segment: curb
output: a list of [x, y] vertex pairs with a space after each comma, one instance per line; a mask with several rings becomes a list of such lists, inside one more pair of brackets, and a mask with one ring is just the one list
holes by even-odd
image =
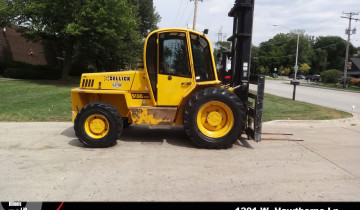
[[[319, 86], [311, 85], [311, 83], [305, 82], [301, 82], [305, 80], [296, 80], [300, 82], [300, 86], [309, 87], [316, 88], [325, 89], [339, 91], [347, 92], [360, 93], [360, 91], [347, 90], [334, 88], [325, 87]], [[283, 81], [282, 84], [287, 84], [291, 85], [290, 82], [292, 80], [288, 80], [288, 81]], [[289, 81], [289, 83], [287, 82]]]
[[319, 127], [336, 126], [343, 126], [360, 125], [360, 114], [355, 114], [354, 112], [353, 117], [347, 118], [338, 119], [330, 120], [277, 120], [265, 122], [263, 122], [263, 125], [273, 125], [292, 126], [315, 126]]
[[301, 84], [301, 83], [299, 84], [305, 87], [309, 87], [316, 88], [325, 89], [338, 91], [349, 92], [356, 93], [360, 93], [360, 91], [347, 90], [341, 89], [331, 88], [318, 86], [314, 86], [310, 84]]
[[5, 78], [0, 78], [0, 82], [3, 81], [13, 81], [22, 80], [20, 79]]

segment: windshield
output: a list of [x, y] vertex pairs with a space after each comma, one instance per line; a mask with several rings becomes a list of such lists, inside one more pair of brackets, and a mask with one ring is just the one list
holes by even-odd
[[206, 39], [200, 36], [195, 34], [191, 34], [191, 44], [193, 57], [195, 72], [196, 77], [196, 81], [204, 81], [215, 80], [215, 77], [213, 69], [211, 54], [210, 50], [210, 46]]
[[186, 34], [184, 33], [166, 32], [168, 33], [163, 33], [159, 35], [160, 39], [159, 40], [159, 74], [163, 74], [184, 77], [191, 77], [191, 73], [189, 69], [188, 60], [188, 56], [186, 42]]

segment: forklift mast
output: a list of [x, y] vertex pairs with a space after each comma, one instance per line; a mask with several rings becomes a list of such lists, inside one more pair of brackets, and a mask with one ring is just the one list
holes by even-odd
[[[264, 89], [265, 77], [252, 75], [250, 74], [252, 34], [253, 28], [254, 6], [254, 0], [236, 0], [234, 6], [227, 15], [234, 18], [233, 25], [233, 35], [227, 40], [232, 42], [232, 46], [231, 53], [227, 54], [223, 54], [224, 57], [231, 56], [231, 70], [225, 75], [224, 73], [223, 83], [230, 83], [229, 86], [234, 88], [235, 94], [240, 98], [247, 110], [247, 125], [245, 129], [247, 136], [257, 142], [261, 141], [262, 119]], [[250, 83], [258, 85], [257, 93], [256, 95], [249, 92]], [[252, 100], [248, 101], [250, 97]], [[222, 59], [226, 61], [226, 58]]]
[[231, 54], [232, 58], [231, 69], [231, 81], [230, 86], [235, 87], [240, 85], [241, 87], [235, 91], [236, 93], [243, 102], [248, 101], [248, 99], [250, 72], [251, 46], [252, 40], [253, 18], [254, 10], [254, 0], [236, 0], [234, 7], [231, 10], [228, 15], [234, 18], [233, 25], [233, 35], [227, 40], [232, 42], [232, 47]]

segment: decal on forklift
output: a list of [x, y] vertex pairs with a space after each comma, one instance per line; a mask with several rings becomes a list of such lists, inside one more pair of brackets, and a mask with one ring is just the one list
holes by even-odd
[[131, 96], [132, 94], [132, 99], [150, 99], [150, 97], [149, 93], [132, 93]]
[[104, 76], [104, 81], [130, 81], [130, 77], [124, 76], [120, 77], [122, 76]]
[[122, 84], [117, 82], [113, 83], [112, 82], [112, 87], [117, 88], [121, 88], [122, 86]]

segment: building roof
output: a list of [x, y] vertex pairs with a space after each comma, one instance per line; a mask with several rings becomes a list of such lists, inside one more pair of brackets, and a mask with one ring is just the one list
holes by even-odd
[[360, 71], [360, 58], [351, 58], [349, 59], [351, 63], [352, 61], [352, 69], [359, 69]]
[[349, 62], [351, 62], [351, 70], [350, 68], [347, 72], [347, 75], [354, 77], [360, 77], [360, 58], [349, 58]]
[[17, 26], [10, 27], [0, 28], [0, 62], [5, 61], [20, 61], [33, 64], [39, 64], [44, 65], [49, 64], [45, 56], [43, 43], [39, 42], [35, 42], [29, 41], [22, 37], [16, 30]]

